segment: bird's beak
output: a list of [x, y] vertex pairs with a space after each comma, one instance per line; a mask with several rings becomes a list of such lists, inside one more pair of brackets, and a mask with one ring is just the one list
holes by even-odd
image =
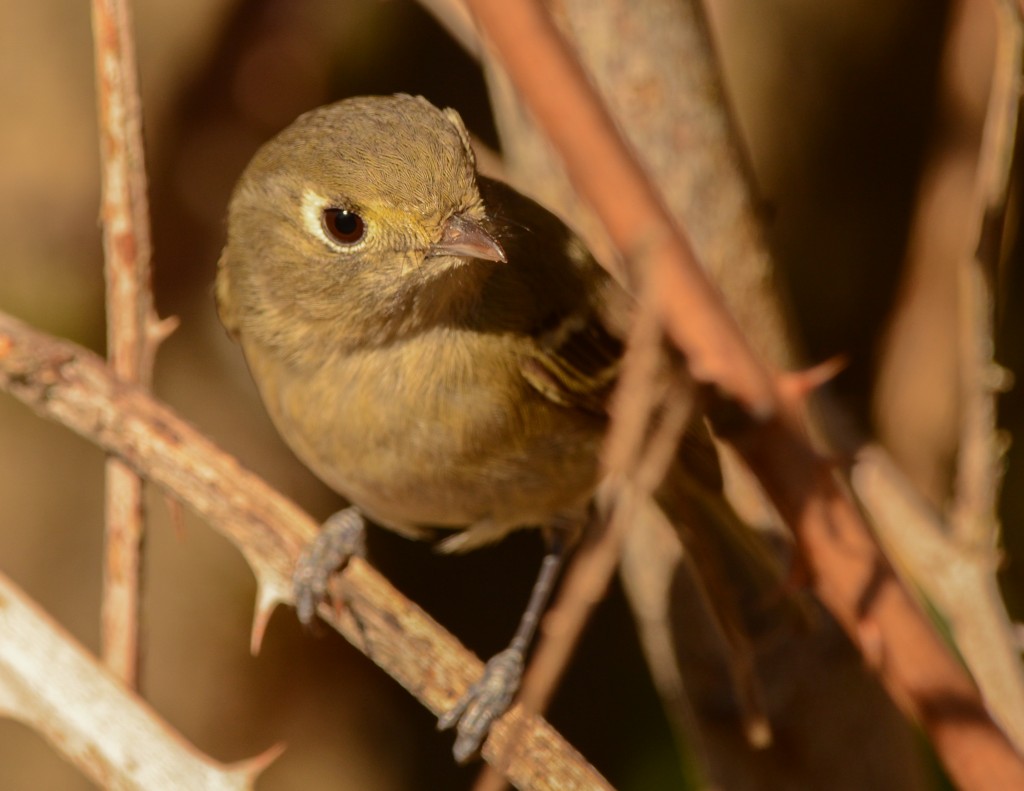
[[455, 214], [446, 221], [440, 240], [427, 249], [426, 257], [443, 256], [467, 257], [498, 262], [507, 262], [506, 254], [499, 242], [477, 222], [460, 214]]

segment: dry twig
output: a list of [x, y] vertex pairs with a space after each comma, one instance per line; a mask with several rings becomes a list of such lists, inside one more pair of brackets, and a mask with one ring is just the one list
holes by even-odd
[[[609, 497], [599, 504], [599, 523], [591, 526], [566, 573], [558, 599], [546, 617], [542, 634], [522, 685], [519, 700], [527, 711], [544, 712], [595, 607], [603, 600], [621, 559], [623, 541], [642, 503], [649, 500], [668, 467], [691, 412], [694, 398], [693, 388], [685, 375], [656, 395], [653, 383], [662, 360], [659, 328], [648, 310], [635, 320], [613, 409], [614, 417], [606, 442], [605, 454], [612, 481], [602, 487]], [[648, 425], [658, 406], [666, 408], [659, 425]], [[660, 395], [660, 403], [653, 402]]]
[[989, 716], [977, 690], [898, 579], [828, 464], [808, 443], [797, 381], [772, 375], [757, 361], [648, 182], [539, 2], [503, 4], [488, 0], [469, 0], [472, 10], [531, 110], [561, 154], [570, 177], [601, 218], [609, 234], [627, 262], [645, 262], [658, 298], [656, 305], [669, 335], [685, 354], [695, 379], [713, 386], [725, 402], [739, 407], [745, 415], [726, 428], [727, 438], [744, 457], [795, 534], [812, 574], [815, 590], [868, 659], [896, 702], [925, 728], [952, 777], [965, 789], [1024, 786], [1024, 763]]
[[994, 285], [998, 269], [1011, 172], [1024, 77], [1024, 25], [1019, 8], [1008, 0], [994, 0], [997, 23], [994, 71], [976, 176], [975, 205], [968, 250], [961, 256], [959, 286], [960, 300], [959, 321], [962, 418], [953, 520], [954, 535], [962, 550], [992, 552], [998, 540], [997, 509], [1001, 459], [997, 430], [995, 396], [1004, 377], [994, 360]]
[[[93, 0], [92, 9], [103, 184], [102, 212], [107, 290], [108, 354], [115, 374], [128, 381], [149, 384], [156, 345], [172, 326], [158, 322], [152, 303], [150, 269], [151, 246], [139, 92], [128, 0]], [[116, 458], [107, 461], [106, 498], [106, 545], [101, 629], [104, 660], [109, 668], [131, 687], [137, 686], [140, 577], [140, 554], [144, 523], [142, 481]]]
[[[101, 360], [83, 348], [54, 339], [0, 313], [0, 389], [6, 390], [41, 414], [59, 421], [109, 452], [119, 455], [132, 469], [190, 506], [238, 547], [257, 576], [258, 594], [253, 632], [253, 649], [258, 648], [269, 616], [278, 603], [291, 601], [291, 572], [301, 550], [314, 536], [318, 527], [311, 518], [137, 386], [114, 379]], [[319, 615], [435, 713], [446, 712], [481, 673], [484, 665], [432, 619], [394, 589], [365, 562], [354, 558], [340, 576], [340, 592], [347, 606], [340, 612], [325, 604]], [[494, 726], [482, 755], [520, 789], [609, 789], [608, 783], [547, 722], [516, 707]]]
[[214, 761], [194, 747], [102, 667], [57, 624], [53, 622], [6, 577], [0, 573], [0, 711], [35, 729], [99, 786], [127, 791], [151, 791], [155, 789], [209, 789], [213, 791], [252, 790], [255, 779], [284, 749], [277, 746], [252, 759], [227, 766]]

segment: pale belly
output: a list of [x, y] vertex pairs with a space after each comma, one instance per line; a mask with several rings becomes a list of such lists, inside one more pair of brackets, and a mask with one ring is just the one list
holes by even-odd
[[600, 418], [556, 405], [532, 389], [514, 365], [481, 367], [473, 356], [448, 347], [434, 360], [424, 361], [416, 349], [374, 351], [349, 357], [306, 377], [281, 377], [274, 362], [247, 355], [265, 402], [279, 431], [301, 460], [323, 480], [381, 525], [412, 534], [425, 527], [474, 528], [499, 534], [515, 528], [540, 525], [580, 514], [596, 483], [598, 453], [605, 423]]

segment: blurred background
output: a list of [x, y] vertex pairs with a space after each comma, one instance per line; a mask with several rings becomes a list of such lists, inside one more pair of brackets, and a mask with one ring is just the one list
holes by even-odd
[[[709, 0], [708, 7], [732, 99], [809, 360], [845, 353], [851, 361], [835, 388], [862, 429], [878, 432], [927, 498], [940, 507], [948, 495], [955, 446], [956, 381], [948, 350], [955, 341], [955, 267], [966, 238], [974, 165], [991, 72], [994, 28], [987, 4], [925, 0]], [[409, 91], [458, 109], [473, 132], [497, 148], [479, 67], [412, 0], [148, 0], [135, 9], [149, 163], [157, 310], [181, 317], [181, 328], [159, 349], [154, 390], [185, 417], [320, 519], [335, 511], [340, 502], [296, 461], [272, 430], [235, 348], [214, 316], [212, 285], [230, 188], [257, 146], [307, 108], [350, 95]], [[142, 691], [162, 715], [207, 754], [229, 763], [285, 741], [289, 749], [262, 777], [260, 789], [382, 789], [469, 788], [479, 769], [453, 766], [449, 735], [435, 733], [432, 716], [335, 634], [305, 635], [288, 609], [274, 615], [260, 657], [247, 652], [255, 582], [234, 548], [189, 513], [175, 526], [158, 491], [150, 491]], [[0, 309], [101, 352], [105, 337], [92, 44], [88, 3], [0, 1], [0, 197]], [[102, 453], [5, 396], [0, 401], [0, 557], [6, 572], [90, 650], [97, 651], [102, 539]], [[621, 594], [615, 590], [590, 626], [550, 713], [551, 722], [620, 789], [683, 788], [682, 771]], [[466, 557], [440, 557], [425, 546], [374, 532], [370, 558], [395, 584], [483, 657], [505, 646], [525, 601], [542, 551], [538, 537], [525, 534]], [[0, 720], [0, 789], [92, 787], [38, 736], [17, 723]], [[1002, 506], [1005, 554], [1001, 577], [1012, 614], [1024, 609], [1024, 493], [1024, 457], [1011, 447]], [[997, 357], [1018, 374], [1024, 367], [1024, 287], [1017, 248], [1001, 273]], [[1017, 388], [1001, 400], [1000, 424], [1012, 435], [1024, 435], [1024, 402]]]

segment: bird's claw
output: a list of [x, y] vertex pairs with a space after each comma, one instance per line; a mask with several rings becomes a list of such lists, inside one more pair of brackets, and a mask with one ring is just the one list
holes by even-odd
[[481, 678], [468, 689], [453, 707], [439, 719], [438, 728], [443, 731], [456, 726], [457, 734], [453, 750], [454, 756], [459, 763], [464, 763], [477, 753], [495, 721], [507, 711], [520, 684], [524, 667], [524, 658], [522, 650], [510, 647], [488, 660]]
[[357, 509], [350, 507], [336, 513], [326, 521], [317, 537], [304, 548], [293, 573], [292, 583], [296, 609], [300, 622], [308, 626], [313, 622], [317, 607], [327, 596], [330, 577], [352, 557], [365, 555], [365, 521]]

